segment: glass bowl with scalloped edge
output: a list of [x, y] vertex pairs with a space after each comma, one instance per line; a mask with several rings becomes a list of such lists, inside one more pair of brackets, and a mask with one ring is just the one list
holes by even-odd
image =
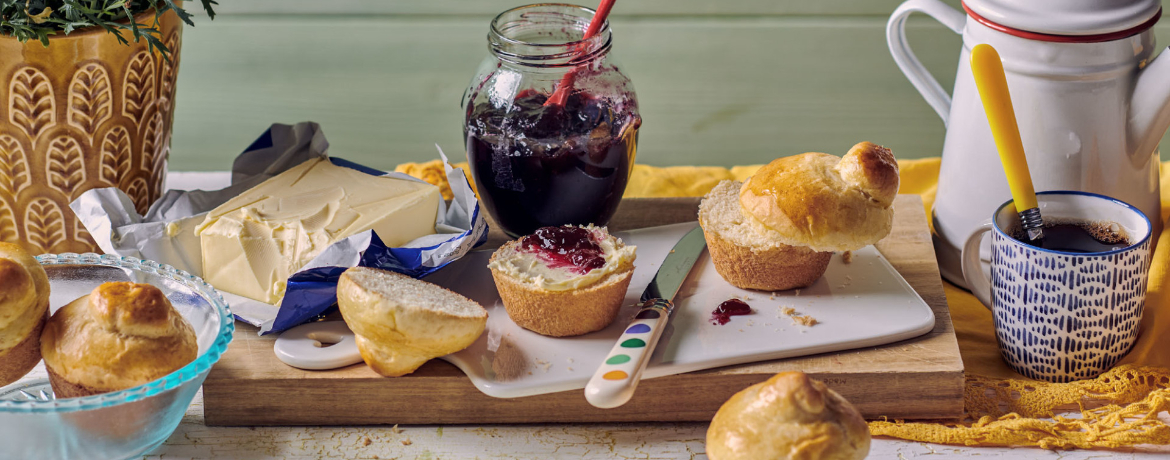
[[127, 390], [79, 398], [55, 399], [42, 363], [24, 378], [0, 389], [0, 459], [117, 459], [139, 457], [158, 447], [174, 432], [213, 364], [217, 362], [231, 341], [234, 328], [233, 317], [227, 304], [215, 289], [200, 278], [170, 266], [134, 258], [108, 254], [44, 254], [37, 257], [48, 273], [51, 287], [50, 310], [54, 311], [71, 301], [88, 294], [101, 283], [112, 281], [127, 281], [151, 284], [161, 289], [173, 305], [192, 326], [196, 334], [199, 353], [194, 361], [167, 376]]

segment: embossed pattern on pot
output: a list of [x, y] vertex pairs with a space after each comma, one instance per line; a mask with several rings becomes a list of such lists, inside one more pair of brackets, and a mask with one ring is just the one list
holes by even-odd
[[[23, 44], [8, 36], [0, 39], [0, 89], [6, 90], [6, 108], [0, 108], [0, 240], [21, 244], [32, 253], [86, 252], [98, 249], [84, 228], [75, 218], [67, 205], [87, 189], [116, 186], [127, 194], [142, 214], [163, 192], [173, 115], [175, 86], [181, 47], [181, 22], [172, 14], [166, 14], [159, 25], [165, 45], [172, 51], [171, 62], [158, 53], [149, 51], [145, 42], [123, 45], [102, 30], [87, 30], [52, 37], [48, 49], [35, 42]], [[154, 19], [140, 15], [139, 22]]]

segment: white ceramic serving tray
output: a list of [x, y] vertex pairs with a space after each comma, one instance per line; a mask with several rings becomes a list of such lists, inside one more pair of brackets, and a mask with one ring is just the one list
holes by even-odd
[[[932, 310], [872, 245], [853, 252], [852, 262], [847, 264], [835, 254], [825, 276], [808, 288], [773, 293], [743, 290], [730, 286], [719, 276], [706, 252], [701, 256], [674, 301], [677, 307], [643, 377], [651, 378], [731, 365], [885, 344], [922, 335], [933, 328], [935, 320]], [[486, 267], [491, 251], [475, 251], [425, 279], [481, 302], [490, 312], [485, 333], [469, 348], [443, 358], [463, 370], [479, 390], [493, 397], [512, 398], [583, 388], [634, 314], [641, 294], [674, 244], [697, 223], [687, 223], [614, 233], [628, 244], [637, 245], [636, 268], [621, 312], [615, 322], [602, 331], [571, 338], [549, 338], [518, 327], [509, 318]], [[725, 326], [711, 323], [711, 310], [729, 298], [743, 298], [754, 310], [751, 315], [735, 316]], [[797, 325], [781, 311], [784, 306], [794, 308], [798, 314], [812, 316], [819, 323], [810, 327]]]

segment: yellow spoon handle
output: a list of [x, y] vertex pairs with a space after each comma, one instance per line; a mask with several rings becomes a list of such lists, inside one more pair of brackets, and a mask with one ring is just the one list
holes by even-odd
[[1017, 211], [1021, 212], [1038, 207], [1025, 155], [1000, 56], [992, 46], [980, 43], [973, 48], [970, 55], [971, 67], [974, 77], [1005, 172]]

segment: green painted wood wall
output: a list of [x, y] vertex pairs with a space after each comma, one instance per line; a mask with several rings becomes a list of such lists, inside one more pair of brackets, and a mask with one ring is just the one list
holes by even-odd
[[[939, 155], [943, 139], [944, 125], [895, 66], [885, 44], [885, 21], [899, 0], [625, 0], [617, 3], [612, 20], [615, 55], [635, 84], [644, 117], [637, 161], [654, 165], [729, 165], [767, 162], [775, 157], [807, 151], [841, 152], [863, 139], [890, 146], [901, 159]], [[489, 22], [497, 12], [529, 2], [501, 0], [221, 0], [220, 15], [214, 22], [202, 17], [184, 32], [171, 162], [172, 170], [227, 170], [233, 157], [272, 122], [319, 121], [331, 143], [331, 154], [385, 169], [401, 162], [437, 159], [434, 143], [462, 158], [460, 98], [474, 69], [487, 54], [486, 37]], [[914, 18], [907, 28], [919, 57], [947, 88], [952, 86], [961, 38], [928, 18]], [[1170, 25], [1163, 25], [1156, 32], [1170, 38]]]

